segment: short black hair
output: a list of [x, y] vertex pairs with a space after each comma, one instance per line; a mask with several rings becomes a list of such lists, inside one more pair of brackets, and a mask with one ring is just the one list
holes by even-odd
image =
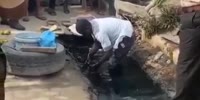
[[90, 22], [86, 19], [77, 19], [76, 26], [76, 28], [77, 32], [83, 35], [88, 35], [92, 33], [90, 33], [92, 30], [92, 26]]

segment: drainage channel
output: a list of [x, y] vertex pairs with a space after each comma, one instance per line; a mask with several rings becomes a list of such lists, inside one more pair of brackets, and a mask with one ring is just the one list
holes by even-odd
[[[122, 62], [120, 65], [121, 71], [122, 69], [122, 74], [115, 78], [112, 77], [113, 81], [114, 79], [113, 84], [107, 86], [108, 82], [102, 81], [101, 79], [98, 75], [88, 76], [87, 77], [91, 82], [94, 86], [93, 87], [96, 91], [97, 89], [98, 96], [98, 100], [169, 100], [169, 99], [165, 93], [161, 90], [159, 86], [153, 83], [153, 82], [148, 76], [141, 68], [137, 61], [132, 59], [131, 57], [126, 57]], [[89, 49], [90, 45], [91, 47], [92, 41], [89, 39], [84, 39], [79, 37], [71, 36], [59, 36], [58, 39], [64, 45], [66, 49], [66, 53], [70, 54], [77, 63], [82, 64], [86, 59]], [[117, 95], [115, 94], [117, 93], [109, 91], [113, 88], [114, 90], [118, 90], [118, 94]], [[120, 73], [115, 73], [118, 74]]]

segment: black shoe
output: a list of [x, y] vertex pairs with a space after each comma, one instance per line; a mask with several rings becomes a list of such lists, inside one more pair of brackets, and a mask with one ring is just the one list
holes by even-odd
[[65, 14], [69, 14], [71, 12], [68, 10], [69, 9], [65, 10], [64, 11]]
[[65, 4], [64, 3], [63, 8], [65, 14], [69, 14], [70, 12], [67, 4]]
[[14, 21], [10, 21], [8, 22], [10, 27], [18, 30], [25, 30], [25, 27], [20, 24], [19, 22]]
[[49, 15], [56, 16], [57, 15], [54, 9], [48, 8], [45, 10]]
[[9, 22], [6, 20], [2, 20], [1, 23], [3, 25], [9, 25]]

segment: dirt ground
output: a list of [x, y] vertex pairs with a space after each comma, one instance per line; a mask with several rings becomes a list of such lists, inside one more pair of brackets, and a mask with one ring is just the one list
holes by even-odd
[[88, 82], [77, 69], [75, 69], [77, 65], [76, 64], [73, 60], [68, 61], [70, 62], [66, 62], [66, 64], [64, 70], [53, 75], [46, 76], [42, 77], [20, 77], [9, 75], [7, 77], [5, 85], [6, 91], [6, 100], [90, 100], [90, 94], [88, 90], [89, 85]]
[[175, 69], [176, 65], [174, 64], [173, 63], [166, 55], [157, 48], [153, 48], [150, 44], [143, 41], [141, 41], [141, 38], [138, 34], [136, 43], [135, 45], [131, 51], [129, 55], [133, 57], [131, 58], [138, 60], [142, 68], [149, 76], [154, 82], [155, 84], [159, 85], [162, 89], [163, 90], [167, 93], [169, 97], [173, 97], [175, 94]]

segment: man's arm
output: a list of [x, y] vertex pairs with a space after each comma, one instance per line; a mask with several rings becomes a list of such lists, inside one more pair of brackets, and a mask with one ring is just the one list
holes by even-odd
[[113, 49], [111, 49], [107, 51], [106, 52], [100, 60], [95, 66], [98, 66], [102, 64], [106, 61], [111, 57], [113, 53]]
[[100, 42], [96, 41], [95, 41], [90, 51], [89, 52], [87, 60], [90, 60], [94, 55], [101, 47], [101, 46]]

